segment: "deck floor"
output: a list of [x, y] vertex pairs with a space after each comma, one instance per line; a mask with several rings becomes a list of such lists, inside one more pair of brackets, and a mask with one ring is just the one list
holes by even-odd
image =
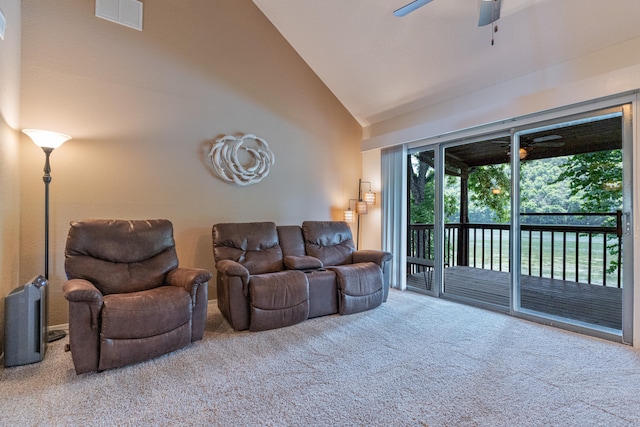
[[[620, 330], [622, 326], [622, 289], [532, 276], [523, 275], [521, 279], [521, 307], [540, 312]], [[509, 304], [510, 273], [462, 266], [455, 266], [444, 269], [445, 294], [469, 299], [508, 308]], [[426, 276], [421, 272], [407, 277], [407, 285], [412, 288], [425, 289], [429, 287], [430, 272]]]

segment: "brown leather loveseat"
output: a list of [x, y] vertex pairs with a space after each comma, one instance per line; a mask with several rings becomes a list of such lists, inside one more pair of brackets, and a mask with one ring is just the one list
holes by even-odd
[[217, 272], [217, 300], [221, 312], [235, 330], [249, 329], [257, 331], [293, 325], [310, 318], [331, 314], [351, 314], [375, 308], [387, 299], [389, 287], [389, 262], [392, 257], [391, 253], [372, 250], [356, 251], [350, 228], [345, 222], [329, 221], [306, 221], [301, 226], [276, 226], [274, 222], [229, 223], [215, 224], [212, 229], [213, 248]]

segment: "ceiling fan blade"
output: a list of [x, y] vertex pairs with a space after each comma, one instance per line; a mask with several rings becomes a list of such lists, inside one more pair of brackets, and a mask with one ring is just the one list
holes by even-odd
[[565, 145], [565, 141], [561, 140], [564, 138], [560, 135], [556, 134], [547, 135], [534, 138], [531, 142], [531, 145], [535, 145], [543, 147], [550, 147], [554, 148], [561, 147]]
[[501, 4], [502, 0], [480, 0], [480, 10], [478, 26], [481, 27], [492, 23], [496, 21], [500, 18], [500, 14]]
[[414, 1], [394, 11], [393, 15], [397, 17], [402, 17], [425, 5], [429, 3], [434, 0], [414, 0]]
[[565, 145], [565, 141], [550, 141], [546, 142], [534, 142], [530, 145], [540, 147], [557, 148], [561, 147]]

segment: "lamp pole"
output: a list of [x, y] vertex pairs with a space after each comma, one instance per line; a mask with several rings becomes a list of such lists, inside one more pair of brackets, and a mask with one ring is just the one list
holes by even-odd
[[43, 180], [45, 187], [45, 203], [44, 214], [45, 218], [44, 229], [44, 272], [45, 280], [49, 278], [48, 274], [49, 254], [49, 185], [51, 181], [51, 174], [50, 161], [49, 161], [53, 148], [49, 147], [41, 147], [45, 154], [45, 160]]
[[[48, 285], [49, 273], [49, 186], [51, 179], [50, 156], [54, 149], [53, 147], [41, 147], [45, 154], [45, 160], [43, 180], [45, 187], [44, 228], [44, 275]], [[47, 342], [51, 342], [56, 341], [65, 337], [67, 333], [63, 330], [48, 330], [47, 338]], [[48, 310], [48, 290], [46, 294], [47, 299], [46, 305]]]

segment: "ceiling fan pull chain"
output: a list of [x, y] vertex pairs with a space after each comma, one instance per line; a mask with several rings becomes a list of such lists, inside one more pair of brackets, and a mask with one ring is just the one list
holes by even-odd
[[497, 20], [497, 1], [499, 0], [494, 0], [495, 3], [493, 8], [492, 9], [492, 24], [491, 28], [492, 34], [491, 41], [491, 45], [494, 46], [494, 34], [498, 32], [498, 26], [496, 22]]

